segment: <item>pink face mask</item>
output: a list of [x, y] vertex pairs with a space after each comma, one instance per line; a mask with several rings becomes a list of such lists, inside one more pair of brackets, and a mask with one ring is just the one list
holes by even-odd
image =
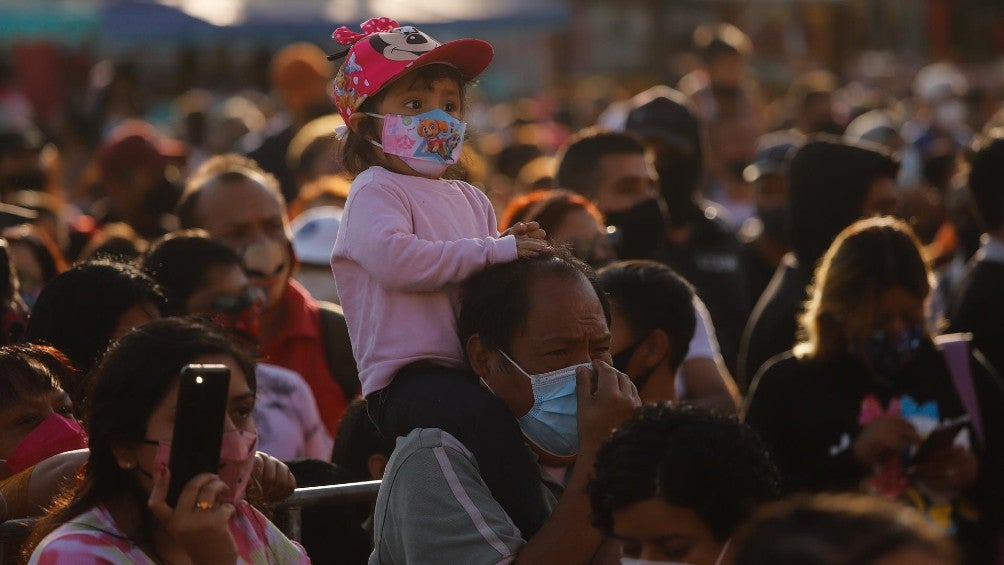
[[19, 442], [11, 456], [4, 460], [8, 468], [15, 474], [42, 461], [60, 453], [88, 447], [88, 437], [77, 421], [54, 412]]
[[460, 157], [466, 125], [444, 111], [437, 109], [419, 115], [409, 116], [394, 114], [367, 114], [371, 116], [383, 119], [382, 142], [370, 141], [386, 153], [396, 155], [402, 159], [409, 167], [423, 175], [441, 176], [449, 165], [456, 163]]
[[[243, 499], [253, 470], [258, 437], [256, 432], [250, 432], [235, 429], [223, 432], [222, 437], [220, 460], [220, 467], [217, 473], [220, 479], [230, 488], [219, 497], [223, 502], [232, 503]], [[145, 440], [144, 443], [157, 444], [157, 450], [154, 461], [154, 468], [158, 470], [168, 467], [170, 463], [171, 441], [161, 441]]]

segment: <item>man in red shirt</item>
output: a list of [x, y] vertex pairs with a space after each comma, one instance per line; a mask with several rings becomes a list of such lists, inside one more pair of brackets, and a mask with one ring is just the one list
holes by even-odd
[[291, 278], [297, 263], [291, 242], [291, 231], [287, 220], [285, 203], [276, 178], [261, 170], [254, 161], [234, 154], [209, 158], [190, 178], [179, 203], [178, 214], [183, 229], [200, 228], [241, 254], [247, 274], [254, 284], [262, 289], [266, 298], [260, 330], [262, 360], [300, 373], [313, 391], [322, 419], [332, 436], [336, 435], [339, 421], [349, 401], [358, 393], [359, 384], [343, 315], [340, 306], [315, 301], [305, 289]]

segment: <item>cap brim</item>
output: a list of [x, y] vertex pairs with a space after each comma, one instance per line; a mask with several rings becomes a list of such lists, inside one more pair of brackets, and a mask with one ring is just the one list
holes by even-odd
[[478, 39], [459, 39], [453, 41], [449, 41], [419, 57], [408, 67], [409, 71], [420, 66], [436, 63], [445, 63], [456, 67], [461, 73], [464, 79], [468, 81], [472, 80], [481, 74], [487, 67], [493, 58], [493, 49], [489, 43]]

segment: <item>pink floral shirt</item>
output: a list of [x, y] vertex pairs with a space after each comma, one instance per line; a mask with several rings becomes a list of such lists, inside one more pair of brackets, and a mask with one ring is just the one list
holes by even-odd
[[[123, 534], [105, 507], [99, 505], [57, 528], [42, 540], [31, 556], [29, 565], [51, 565], [71, 563], [78, 565], [116, 564], [156, 565], [155, 561]], [[237, 512], [230, 522], [230, 531], [236, 543], [239, 565], [262, 564], [309, 564], [310, 560], [301, 546], [290, 540], [262, 514], [244, 500], [237, 506]]]

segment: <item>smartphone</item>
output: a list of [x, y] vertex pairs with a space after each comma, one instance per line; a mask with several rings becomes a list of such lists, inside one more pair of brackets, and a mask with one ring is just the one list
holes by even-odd
[[954, 440], [957, 435], [971, 420], [968, 414], [948, 421], [931, 431], [928, 435], [918, 447], [913, 456], [913, 460], [919, 462], [952, 445]]
[[201, 473], [217, 473], [219, 469], [221, 444], [229, 393], [230, 369], [223, 364], [190, 364], [183, 367], [181, 371], [177, 405], [170, 456], [170, 482], [166, 502], [175, 508], [179, 494], [191, 479]]

